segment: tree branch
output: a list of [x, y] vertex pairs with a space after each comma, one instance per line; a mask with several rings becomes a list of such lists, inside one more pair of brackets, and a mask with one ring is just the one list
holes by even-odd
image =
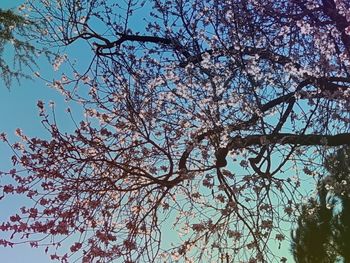
[[[234, 46], [232, 46], [222, 50], [222, 56], [224, 56], [225, 52], [227, 52], [231, 55], [247, 55], [251, 56], [258, 55], [262, 58], [283, 65], [290, 63], [292, 63], [297, 69], [301, 68], [301, 66], [293, 60], [286, 56], [275, 53], [265, 49], [261, 48], [250, 47], [248, 46], [241, 50], [236, 50]], [[180, 63], [179, 67], [184, 67], [190, 63], [196, 64], [197, 63], [201, 62], [203, 59], [202, 55], [205, 53], [212, 55], [214, 51], [210, 49], [211, 50], [206, 50], [206, 51], [196, 55], [191, 56], [185, 61]], [[215, 52], [218, 52], [217, 49]]]
[[[350, 78], [336, 77], [332, 77], [328, 78], [321, 78], [314, 80], [308, 79], [301, 82], [296, 90], [296, 91], [283, 95], [272, 100], [261, 106], [260, 111], [264, 113], [280, 104], [285, 103], [290, 103], [291, 100], [294, 101], [298, 90], [299, 99], [307, 99], [315, 97], [320, 98], [327, 98], [327, 95], [332, 95], [338, 92], [344, 92], [350, 90], [350, 86], [346, 86], [334, 83], [332, 82], [339, 82], [350, 83]], [[257, 114], [253, 114], [249, 120], [238, 123], [234, 123], [227, 128], [231, 131], [240, 130], [244, 130], [253, 125], [259, 120], [259, 116]], [[179, 170], [187, 170], [186, 163], [188, 157], [195, 146], [192, 142], [184, 152], [181, 157], [179, 163]], [[218, 127], [209, 131], [199, 134], [195, 139], [198, 143], [207, 137], [211, 135], [219, 133], [224, 131], [224, 127]], [[312, 92], [301, 91], [302, 88], [315, 82], [317, 86], [321, 89], [321, 93], [316, 91]], [[227, 156], [220, 156], [220, 165], [222, 166], [224, 163], [223, 158]], [[288, 117], [287, 114], [283, 117], [282, 123], [284, 123]], [[287, 113], [289, 114], [292, 110], [290, 108]], [[299, 143], [289, 143], [292, 144], [301, 144]], [[259, 141], [262, 135], [259, 135]], [[325, 92], [330, 93], [325, 95]], [[345, 144], [343, 143], [338, 145]]]
[[341, 33], [341, 38], [346, 49], [349, 55], [350, 55], [350, 36], [346, 33], [346, 29], [350, 24], [347, 20], [345, 16], [340, 14], [337, 10], [335, 2], [332, 0], [322, 0], [324, 13], [332, 20], [336, 27]]
[[284, 145], [288, 144], [292, 145], [309, 146], [323, 145], [332, 146], [350, 145], [350, 133], [345, 133], [334, 135], [319, 135], [315, 134], [301, 135], [286, 133], [277, 133], [279, 134], [263, 135], [250, 135], [244, 138], [240, 137], [235, 137], [231, 139], [227, 146], [228, 150], [244, 148], [250, 146], [263, 146], [262, 142], [270, 144], [277, 144]]
[[120, 46], [125, 42], [129, 41], [143, 43], [152, 43], [156, 44], [172, 46], [176, 51], [178, 51], [187, 58], [191, 57], [191, 54], [182, 46], [180, 42], [174, 39], [167, 38], [163, 37], [153, 36], [137, 35], [133, 35], [121, 34], [120, 38], [118, 40], [114, 41], [105, 41], [104, 40], [105, 44], [96, 44], [97, 48], [97, 54], [99, 55], [103, 55], [105, 54], [101, 51], [104, 49], [108, 49], [115, 48]]

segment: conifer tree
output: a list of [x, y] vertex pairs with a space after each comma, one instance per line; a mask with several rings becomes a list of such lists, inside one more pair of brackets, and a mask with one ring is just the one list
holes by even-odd
[[22, 78], [30, 78], [29, 74], [24, 72], [24, 68], [28, 68], [32, 70], [37, 66], [35, 60], [38, 50], [33, 44], [31, 40], [33, 40], [35, 34], [39, 28], [38, 22], [37, 24], [16, 13], [12, 10], [4, 10], [0, 9], [0, 77], [4, 82], [7, 88], [11, 87], [12, 80], [15, 79], [18, 81]]
[[350, 254], [349, 250], [350, 244], [350, 192], [348, 186], [350, 172], [349, 165], [349, 149], [344, 148], [337, 151], [333, 156], [329, 156], [325, 162], [325, 166], [330, 175], [324, 179], [320, 181], [318, 188], [318, 194], [316, 199], [310, 199], [309, 203], [303, 206], [301, 214], [298, 220], [298, 227], [292, 234], [292, 250], [296, 263], [327, 262], [338, 262], [337, 260], [342, 259], [342, 262], [350, 262]]

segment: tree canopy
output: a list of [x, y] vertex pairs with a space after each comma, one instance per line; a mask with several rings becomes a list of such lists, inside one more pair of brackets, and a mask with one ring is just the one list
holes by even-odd
[[296, 230], [292, 234], [293, 241], [292, 246], [292, 252], [297, 263], [328, 262], [350, 262], [350, 256], [349, 249], [350, 245], [350, 193], [349, 188], [350, 162], [350, 148], [345, 148], [339, 150], [334, 154], [326, 158], [326, 165], [329, 175], [319, 182], [317, 199], [311, 198], [309, 202], [302, 207], [302, 212], [298, 220], [298, 225]]
[[[275, 0], [208, 0], [170, 1], [156, 0], [144, 1], [82, 0], [29, 1], [33, 18], [45, 20], [45, 42], [52, 47], [81, 45], [85, 57], [90, 59], [87, 70], [68, 71], [50, 84], [67, 98], [81, 104], [86, 114], [80, 120], [72, 119], [76, 127], [71, 133], [61, 130], [52, 111], [40, 100], [38, 106], [44, 127], [51, 135], [50, 139], [28, 137], [18, 128], [17, 133], [21, 141], [12, 144], [3, 133], [0, 137], [16, 151], [12, 158], [15, 168], [2, 174], [13, 179], [13, 183], [0, 186], [4, 195], [23, 195], [34, 201], [32, 206], [24, 207], [0, 226], [0, 230], [12, 233], [11, 238], [0, 241], [4, 246], [28, 240], [32, 246], [57, 248], [63, 244], [70, 246], [67, 252], [52, 252], [51, 258], [70, 262], [76, 259], [83, 262], [232, 262], [278, 262], [285, 259], [271, 248], [273, 242], [279, 243], [285, 239], [284, 226], [292, 221], [305, 192], [303, 182], [321, 174], [323, 157], [341, 146], [350, 144], [350, 3], [346, 0], [313, 0], [297, 1]], [[56, 58], [54, 65], [56, 69], [67, 59], [74, 59], [63, 55]], [[163, 237], [170, 233], [174, 234], [170, 243]]]
[[9, 89], [14, 78], [18, 81], [22, 78], [28, 78], [32, 77], [24, 72], [24, 68], [28, 67], [32, 69], [37, 66], [36, 63], [36, 57], [38, 56], [39, 48], [36, 48], [31, 41], [39, 28], [39, 24], [29, 20], [23, 16], [16, 13], [12, 10], [4, 10], [0, 9], [0, 76], [4, 83]]

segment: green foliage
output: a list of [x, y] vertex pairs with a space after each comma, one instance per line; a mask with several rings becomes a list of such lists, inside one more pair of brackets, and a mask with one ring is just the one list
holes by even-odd
[[30, 78], [30, 76], [22, 71], [24, 66], [32, 69], [37, 66], [35, 61], [37, 50], [31, 43], [34, 34], [40, 26], [22, 16], [14, 13], [12, 10], [0, 10], [0, 77], [8, 88], [10, 87], [13, 79], [20, 80], [20, 78]]
[[293, 243], [291, 248], [294, 258], [297, 263], [328, 262], [350, 262], [350, 199], [349, 180], [350, 170], [349, 165], [350, 159], [349, 157], [350, 149], [340, 149], [336, 154], [328, 157], [325, 163], [326, 168], [330, 174], [330, 176], [320, 181], [318, 187], [318, 195], [316, 199], [310, 199], [309, 203], [303, 206], [301, 214], [298, 220], [298, 227], [292, 234]]
[[335, 262], [336, 256], [333, 252], [334, 250], [331, 245], [331, 239], [332, 227], [331, 222], [333, 214], [332, 215], [333, 209], [328, 209], [327, 204], [330, 200], [327, 200], [327, 193], [324, 185], [320, 185], [320, 189], [318, 195], [318, 200], [311, 199], [308, 205], [303, 206], [301, 215], [298, 220], [298, 227], [295, 231], [292, 237], [293, 238], [292, 249], [295, 260], [299, 263], [325, 262]]

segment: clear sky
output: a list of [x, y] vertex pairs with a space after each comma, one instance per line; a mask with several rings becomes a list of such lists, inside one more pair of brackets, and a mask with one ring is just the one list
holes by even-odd
[[[46, 136], [40, 122], [36, 105], [39, 99], [47, 103], [50, 101], [55, 101], [56, 106], [59, 119], [64, 120], [65, 109], [67, 105], [59, 93], [46, 86], [44, 81], [37, 79], [32, 80], [22, 80], [19, 85], [15, 80], [10, 90], [5, 87], [3, 82], [0, 81], [0, 132], [6, 132], [10, 140], [13, 142], [17, 140], [14, 134], [15, 128], [21, 128], [26, 135], [39, 137]], [[43, 248], [34, 249], [26, 245], [20, 245], [13, 248], [6, 248], [0, 247], [0, 263], [47, 263], [51, 261], [45, 253]], [[20, 207], [22, 200], [15, 197], [0, 201], [0, 222], [13, 213], [17, 207]], [[5, 170], [11, 167], [10, 158], [11, 153], [7, 147], [0, 143], [0, 170]], [[39, 61], [39, 71], [41, 75], [47, 79], [53, 79], [58, 73], [53, 71], [52, 66], [44, 59]], [[14, 8], [22, 3], [22, 0], [0, 0], [0, 9]], [[71, 127], [71, 123], [68, 121], [62, 124], [68, 129]], [[4, 234], [0, 231], [0, 240]], [[4, 182], [0, 178], [0, 184]], [[79, 56], [79, 52], [74, 54]]]

